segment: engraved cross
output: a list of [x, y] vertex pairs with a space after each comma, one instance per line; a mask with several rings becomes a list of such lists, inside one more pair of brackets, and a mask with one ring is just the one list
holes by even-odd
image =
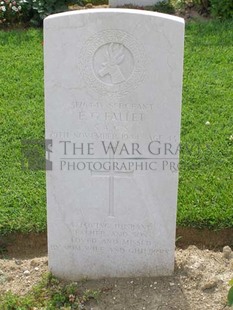
[[[131, 178], [133, 175], [134, 170], [130, 171], [115, 171], [112, 169], [112, 165], [110, 165], [110, 167], [109, 171], [100, 171], [96, 172], [92, 170], [91, 169], [91, 174], [92, 176], [101, 177], [107, 177], [109, 180], [109, 207], [108, 216], [111, 217], [115, 217], [114, 200], [114, 180], [116, 177], [121, 178]], [[111, 153], [109, 159], [110, 159], [110, 163], [112, 163], [114, 159], [114, 156], [111, 156]]]

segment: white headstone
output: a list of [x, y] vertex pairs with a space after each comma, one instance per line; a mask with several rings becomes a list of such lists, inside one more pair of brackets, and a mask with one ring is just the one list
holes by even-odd
[[152, 6], [159, 2], [163, 1], [161, 0], [109, 0], [109, 6], [113, 8], [115, 7], [122, 6], [129, 4], [137, 6]]
[[82, 11], [53, 15], [45, 19], [44, 27], [45, 43], [45, 88], [46, 110], [46, 138], [52, 140], [50, 159], [52, 163], [52, 170], [47, 172], [48, 243], [49, 267], [54, 274], [65, 279], [75, 280], [85, 277], [90, 278], [169, 275], [173, 272], [174, 260], [178, 174], [178, 162], [181, 106], [184, 27], [183, 19], [167, 15], [136, 10], [114, 9]]

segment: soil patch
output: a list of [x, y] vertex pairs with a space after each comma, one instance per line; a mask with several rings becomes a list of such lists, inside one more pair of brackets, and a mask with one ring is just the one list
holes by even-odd
[[[207, 249], [202, 251], [193, 245], [184, 250], [182, 249], [176, 249], [176, 266], [174, 275], [170, 277], [148, 278], [142, 278], [108, 279], [80, 282], [80, 289], [98, 289], [102, 291], [100, 299], [98, 303], [94, 302], [87, 304], [85, 309], [90, 310], [151, 310], [169, 310], [173, 309], [188, 310], [210, 310], [231, 309], [226, 306], [227, 293], [229, 288], [228, 283], [233, 276], [233, 254], [227, 257], [221, 252], [215, 252]], [[42, 274], [48, 271], [47, 260], [47, 256], [20, 260], [18, 259], [0, 259], [0, 294], [10, 290], [15, 293], [23, 295], [29, 291], [31, 287], [40, 281]]]
[[[0, 257], [7, 254], [7, 257], [11, 257], [23, 259], [26, 258], [41, 257], [47, 255], [47, 232], [37, 234], [33, 233], [27, 234], [21, 234], [17, 233], [6, 236], [0, 236]], [[202, 249], [209, 248], [207, 249], [217, 250], [221, 249], [223, 246], [228, 245], [233, 248], [233, 229], [231, 228], [216, 231], [205, 229], [200, 229], [185, 227], [178, 227], [176, 233], [177, 239], [176, 243], [178, 247], [185, 249], [190, 245], [195, 245], [199, 248]]]

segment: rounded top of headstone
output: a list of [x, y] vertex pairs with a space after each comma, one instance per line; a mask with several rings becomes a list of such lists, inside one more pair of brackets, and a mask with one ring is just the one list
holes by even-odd
[[44, 21], [45, 25], [48, 20], [53, 20], [55, 19], [67, 17], [79, 15], [84, 15], [103, 14], [126, 14], [135, 15], [148, 16], [155, 17], [180, 23], [184, 24], [185, 22], [183, 18], [167, 14], [157, 12], [153, 12], [144, 10], [133, 9], [121, 8], [102, 8], [98, 9], [94, 9], [80, 10], [74, 11], [55, 14], [53, 14], [45, 18]]

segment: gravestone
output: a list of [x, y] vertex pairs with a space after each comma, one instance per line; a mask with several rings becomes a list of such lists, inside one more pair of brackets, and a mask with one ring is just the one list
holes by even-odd
[[137, 6], [152, 6], [159, 2], [161, 2], [161, 0], [109, 0], [109, 6], [113, 8], [120, 6], [123, 6], [129, 4]]
[[46, 18], [44, 24], [46, 127], [46, 137], [51, 143], [50, 152], [51, 170], [47, 172], [48, 253], [49, 259], [49, 268], [55, 275], [65, 279], [76, 280], [86, 277], [91, 278], [171, 275], [173, 271], [174, 263], [179, 147], [182, 83], [184, 27], [183, 19], [162, 14], [136, 10], [114, 9], [98, 9], [57, 14]]

